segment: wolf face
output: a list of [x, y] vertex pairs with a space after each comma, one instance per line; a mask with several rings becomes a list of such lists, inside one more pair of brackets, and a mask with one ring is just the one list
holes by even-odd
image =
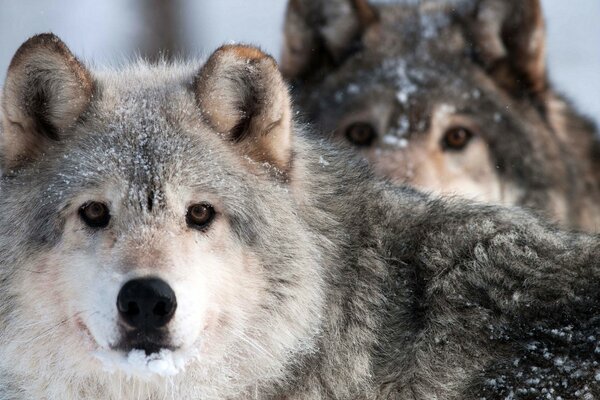
[[177, 67], [137, 65], [122, 73], [107, 71], [91, 72], [53, 35], [37, 35], [25, 43], [16, 54], [9, 69], [4, 94], [3, 229], [2, 255], [6, 261], [0, 273], [3, 288], [0, 329], [0, 369], [29, 377], [35, 370], [36, 378], [27, 384], [33, 397], [94, 398], [94, 392], [121, 398], [140, 385], [185, 396], [225, 395], [225, 387], [235, 392], [258, 376], [276, 379], [297, 355], [311, 350], [311, 340], [318, 332], [323, 274], [319, 270], [320, 246], [316, 246], [291, 207], [289, 188], [285, 183], [291, 156], [290, 112], [287, 91], [272, 59], [251, 48], [237, 46], [220, 48], [201, 69], [192, 64]]
[[400, 183], [406, 182], [426, 190], [446, 194], [458, 194], [471, 198], [497, 203], [532, 207], [568, 226], [594, 230], [599, 222], [598, 145], [592, 124], [576, 114], [565, 101], [553, 92], [546, 76], [544, 26], [539, 1], [504, 1], [492, 0], [458, 1], [377, 2], [339, 0], [332, 2], [289, 1], [281, 71], [296, 84], [298, 100], [309, 118], [316, 122], [320, 131], [330, 132], [332, 137], [351, 146], [371, 162], [378, 173]]

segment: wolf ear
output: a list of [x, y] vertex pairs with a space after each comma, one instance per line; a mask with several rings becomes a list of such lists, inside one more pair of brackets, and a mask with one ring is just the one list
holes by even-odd
[[545, 26], [540, 0], [479, 0], [471, 25], [476, 47], [476, 56], [493, 77], [504, 87], [512, 93], [524, 92], [536, 94], [544, 91], [547, 86], [545, 48]]
[[282, 54], [281, 67], [282, 72], [287, 79], [303, 78], [308, 71], [312, 71], [337, 65], [360, 44], [360, 40], [368, 28], [378, 20], [377, 11], [365, 0], [289, 0], [287, 7], [284, 29], [284, 42]]
[[277, 67], [275, 60], [258, 49], [253, 47], [240, 45], [227, 45], [220, 48], [213, 53], [196, 77], [193, 84], [196, 98], [204, 118], [209, 125], [236, 145], [242, 153], [259, 162], [267, 162], [282, 171], [288, 171], [291, 158], [291, 105], [287, 87]]
[[2, 148], [4, 168], [13, 168], [26, 160], [32, 159], [41, 154], [50, 142], [60, 140], [63, 132], [74, 124], [90, 102], [94, 88], [92, 77], [85, 67], [73, 55], [64, 43], [53, 34], [40, 34], [29, 39], [18, 49], [9, 66], [4, 87], [2, 103], [3, 113], [3, 125]]

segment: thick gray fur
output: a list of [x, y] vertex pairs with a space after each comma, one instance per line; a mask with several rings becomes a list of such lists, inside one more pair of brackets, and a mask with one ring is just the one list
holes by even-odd
[[[596, 236], [563, 232], [518, 209], [507, 209], [460, 200], [432, 198], [406, 187], [395, 187], [373, 176], [369, 168], [351, 154], [305, 134], [305, 128], [293, 123], [293, 154], [289, 171], [280, 174], [265, 164], [248, 168], [234, 146], [204, 123], [191, 86], [199, 66], [193, 63], [174, 66], [133, 66], [118, 72], [94, 72], [95, 93], [84, 114], [33, 162], [7, 172], [1, 179], [0, 223], [0, 349], [20, 339], [9, 335], [24, 317], [24, 282], [50, 280], [53, 272], [33, 273], [26, 268], [32, 260], [52, 251], [63, 240], [65, 221], [61, 210], [80, 193], [108, 181], [119, 182], [130, 190], [123, 202], [118, 229], [133, 236], [176, 216], [157, 194], [154, 208], [147, 207], [147, 193], [161, 193], [166, 185], [202, 188], [221, 199], [224, 213], [240, 244], [259, 260], [260, 272], [269, 281], [259, 311], [264, 326], [247, 326], [248, 330], [268, 330], [271, 322], [300, 307], [310, 314], [301, 346], [280, 354], [278, 373], [267, 376], [223, 378], [212, 386], [191, 374], [174, 382], [173, 398], [298, 399], [484, 399], [594, 398], [600, 395], [599, 368], [600, 242]], [[83, 378], [66, 366], [52, 364], [57, 358], [45, 337], [23, 347], [23, 357], [33, 357], [30, 348], [40, 349], [28, 375], [12, 369], [21, 359], [0, 360], [0, 400], [25, 400], [49, 373], [74, 388], [72, 398], [109, 398], [112, 390], [102, 372]], [[261, 371], [262, 366], [251, 357], [221, 367], [229, 371]], [[140, 392], [149, 399], [163, 398], [161, 392]]]

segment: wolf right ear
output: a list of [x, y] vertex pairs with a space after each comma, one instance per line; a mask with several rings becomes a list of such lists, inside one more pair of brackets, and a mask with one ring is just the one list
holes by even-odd
[[287, 87], [277, 67], [275, 60], [258, 49], [250, 46], [240, 45], [225, 45], [214, 52], [194, 79], [193, 89], [204, 120], [217, 132], [227, 139], [243, 155], [261, 163], [265, 162], [276, 167], [279, 171], [288, 172], [291, 160], [291, 144], [292, 140], [291, 125], [291, 104]]
[[545, 44], [546, 46], [545, 27], [540, 0], [477, 0], [475, 13], [470, 19], [469, 23], [476, 50], [476, 57], [498, 83], [512, 93], [524, 92], [535, 94], [542, 93], [547, 87]]
[[281, 62], [281, 71], [287, 79], [304, 78], [307, 72], [317, 71], [321, 67], [334, 66], [340, 63], [355, 47], [359, 45], [362, 37], [369, 27], [378, 21], [377, 11], [365, 0], [288, 0], [284, 30], [284, 43]]
[[41, 154], [51, 141], [58, 141], [65, 130], [72, 126], [88, 105], [93, 94], [94, 84], [89, 72], [58, 37], [52, 34], [40, 34], [29, 39], [18, 49], [9, 66], [4, 87], [2, 103], [3, 113], [2, 153], [3, 159], [3, 168], [10, 169]]

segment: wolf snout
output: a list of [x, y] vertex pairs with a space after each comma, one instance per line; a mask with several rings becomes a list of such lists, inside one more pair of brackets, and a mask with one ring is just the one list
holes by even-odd
[[163, 327], [169, 323], [173, 316], [177, 307], [176, 295], [172, 288], [163, 280], [156, 278], [144, 278], [131, 280], [124, 284], [119, 293], [117, 299], [117, 307], [121, 318], [128, 326], [142, 332], [149, 332]]

